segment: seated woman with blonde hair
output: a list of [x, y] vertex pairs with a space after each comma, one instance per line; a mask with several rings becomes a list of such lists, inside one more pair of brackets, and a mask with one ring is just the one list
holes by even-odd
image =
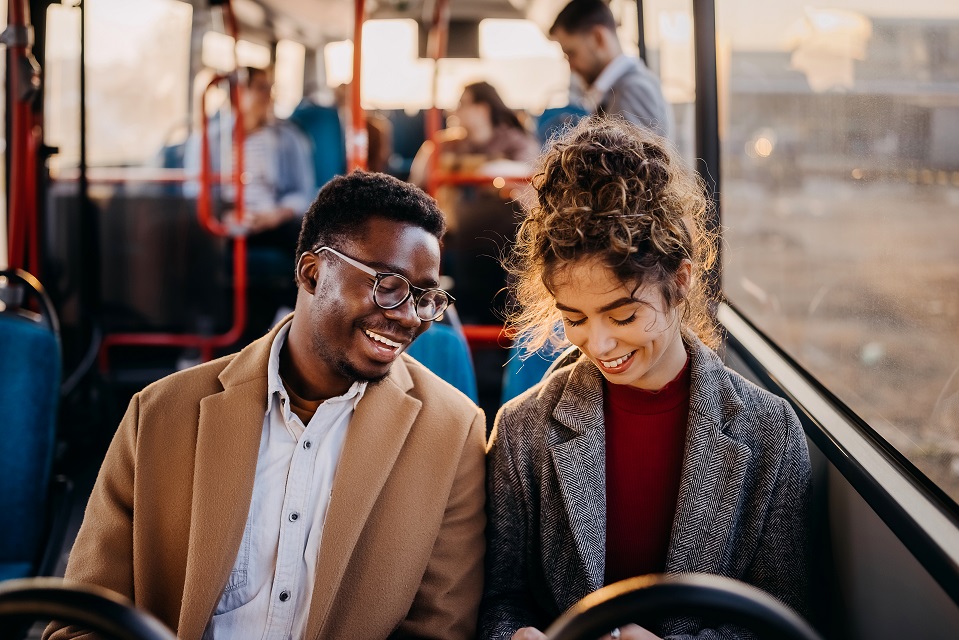
[[[701, 182], [661, 137], [622, 120], [592, 116], [550, 144], [532, 181], [537, 201], [520, 226], [510, 265], [514, 297], [520, 305], [513, 317], [514, 328], [530, 338], [529, 351], [562, 338], [579, 348], [580, 357], [505, 405], [498, 413], [488, 447], [488, 525], [487, 578], [480, 620], [482, 638], [543, 639], [542, 629], [578, 600], [609, 583], [646, 573], [710, 573], [738, 579], [760, 588], [801, 611], [805, 603], [810, 464], [804, 433], [789, 403], [726, 369], [713, 349], [719, 340], [708, 310], [705, 276], [715, 257], [715, 240], [702, 224], [711, 206]], [[671, 620], [655, 632], [666, 638], [751, 638], [736, 628], [701, 629], [693, 619]], [[655, 638], [653, 631], [631, 624], [605, 636], [624, 639]], [[565, 336], [554, 335], [561, 321]]]

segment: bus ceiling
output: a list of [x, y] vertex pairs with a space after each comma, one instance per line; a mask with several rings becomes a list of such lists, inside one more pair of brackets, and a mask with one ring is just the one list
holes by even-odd
[[[259, 31], [317, 46], [327, 42], [352, 37], [355, 6], [354, 0], [229, 0], [234, 12], [243, 30], [249, 32]], [[568, 0], [458, 0], [450, 3], [451, 23], [457, 25], [477, 24], [484, 19], [529, 19], [545, 31]], [[371, 0], [365, 3], [365, 19], [414, 19], [426, 28], [432, 23], [436, 0]], [[225, 4], [227, 0], [191, 0], [193, 5], [212, 6]], [[636, 4], [641, 8], [643, 0], [636, 0]], [[642, 10], [639, 19], [642, 24]]]

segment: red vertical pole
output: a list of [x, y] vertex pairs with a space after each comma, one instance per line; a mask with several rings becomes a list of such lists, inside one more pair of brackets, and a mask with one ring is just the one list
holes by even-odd
[[10, 174], [8, 209], [8, 267], [23, 268], [35, 274], [39, 267], [39, 246], [36, 201], [36, 163], [39, 131], [31, 104], [34, 96], [40, 85], [39, 70], [31, 51], [32, 41], [27, 0], [11, 0], [8, 4], [8, 24], [2, 40], [7, 45], [11, 131], [9, 162]]
[[433, 22], [430, 29], [428, 44], [428, 56], [434, 60], [434, 67], [432, 85], [432, 106], [427, 113], [425, 121], [425, 139], [433, 141], [435, 150], [428, 158], [426, 191], [435, 197], [438, 186], [435, 179], [436, 170], [439, 154], [439, 146], [436, 136], [441, 127], [441, 116], [439, 108], [436, 106], [438, 93], [439, 61], [446, 56], [450, 15], [449, 0], [435, 0]]
[[350, 110], [351, 116], [347, 139], [348, 172], [358, 169], [366, 169], [368, 165], [368, 148], [369, 144], [365, 116], [362, 109], [361, 92], [362, 32], [365, 16], [365, 0], [355, 0], [355, 15], [353, 49], [353, 74], [350, 89]]

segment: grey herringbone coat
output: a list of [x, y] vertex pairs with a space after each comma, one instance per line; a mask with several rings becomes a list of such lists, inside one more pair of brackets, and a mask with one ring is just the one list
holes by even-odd
[[[509, 638], [519, 627], [532, 626], [542, 629], [576, 601], [603, 586], [605, 569], [605, 446], [602, 375], [593, 363], [582, 357], [505, 406], [499, 411], [488, 448], [488, 482], [487, 575], [480, 625], [482, 638]], [[802, 611], [805, 607], [808, 501], [810, 482], [809, 458], [804, 433], [792, 408], [784, 401], [725, 368], [717, 355], [695, 338], [686, 336], [691, 372], [690, 410], [682, 474], [666, 565], [667, 573], [702, 572], [732, 577], [757, 586]], [[668, 634], [681, 634], [697, 630], [687, 619], [671, 625]], [[703, 631], [699, 637], [735, 637], [734, 631]]]

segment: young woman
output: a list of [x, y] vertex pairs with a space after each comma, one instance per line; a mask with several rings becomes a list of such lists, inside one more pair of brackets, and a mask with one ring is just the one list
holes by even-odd
[[[500, 409], [488, 448], [488, 559], [481, 627], [484, 638], [531, 639], [577, 600], [611, 582], [646, 573], [713, 573], [746, 581], [802, 610], [804, 606], [809, 457], [802, 429], [790, 405], [725, 368], [712, 348], [719, 342], [708, 312], [704, 275], [715, 257], [713, 239], [702, 226], [709, 204], [700, 182], [661, 137], [621, 120], [591, 116], [549, 146], [533, 179], [537, 202], [519, 228], [511, 264], [515, 298], [521, 305], [514, 315], [516, 329], [530, 337], [530, 352], [553, 339], [558, 321], [582, 355]], [[678, 620], [656, 631], [671, 638], [700, 632], [692, 620]], [[657, 637], [647, 630], [631, 624], [610, 634], [625, 639]], [[704, 631], [702, 638], [737, 637], [734, 628]]]
[[[457, 107], [452, 113], [459, 127], [440, 132], [440, 163], [446, 169], [471, 171], [480, 169], [482, 163], [497, 160], [505, 160], [529, 164], [540, 154], [540, 146], [535, 137], [525, 129], [515, 113], [503, 101], [494, 87], [486, 82], [476, 82], [465, 86]], [[421, 186], [426, 185], [428, 161], [434, 150], [433, 141], [426, 141], [414, 159], [410, 175], [410, 181]]]

